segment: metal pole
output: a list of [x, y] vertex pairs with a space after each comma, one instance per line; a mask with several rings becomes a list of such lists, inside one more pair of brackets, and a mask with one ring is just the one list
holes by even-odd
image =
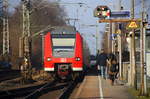
[[[119, 51], [119, 71], [120, 79], [122, 80], [123, 77], [122, 76], [123, 69], [122, 68], [122, 31], [120, 27], [119, 29], [119, 25], [123, 25], [120, 23], [118, 25], [119, 30], [118, 28], [118, 32], [120, 32], [118, 36], [118, 40], [119, 42], [118, 43], [119, 47], [118, 45]], [[121, 0], [118, 1], [118, 6], [117, 10], [119, 10], [120, 12], [121, 8]]]
[[[131, 59], [130, 57], [131, 61], [130, 59], [131, 71], [132, 74], [131, 77], [132, 75], [131, 80], [132, 78], [131, 86], [132, 86], [136, 89], [137, 89], [137, 85], [136, 72], [136, 66], [135, 53], [135, 38], [134, 29], [132, 29], [132, 36], [131, 43], [132, 47], [131, 48], [131, 54], [130, 55]], [[131, 18], [134, 19], [134, 11], [135, 1], [133, 0], [131, 0]]]
[[9, 40], [10, 42], [9, 37], [9, 29], [8, 16], [8, 0], [4, 0], [2, 1], [2, 5], [3, 9], [2, 7], [3, 13], [3, 21], [2, 19], [3, 23], [3, 56], [5, 54], [9, 54], [10, 50], [10, 44]]
[[129, 58], [130, 64], [128, 75], [129, 75], [128, 78], [128, 83], [131, 87], [132, 83], [132, 66], [131, 68], [132, 60], [131, 62], [132, 58], [132, 55], [131, 57], [132, 53], [132, 47], [131, 49], [132, 45], [131, 43], [132, 41], [132, 37], [129, 36], [131, 35], [128, 35], [129, 39], [129, 45], [130, 57], [129, 56], [130, 60]]
[[[112, 41], [112, 52], [114, 52], [115, 54], [116, 50], [116, 48], [115, 50], [116, 46], [115, 44], [116, 40], [116, 37], [114, 37]], [[115, 33], [115, 23], [112, 23], [112, 33]]]
[[109, 47], [111, 53], [112, 51], [112, 39], [110, 37], [112, 37], [112, 22], [110, 22], [110, 30], [109, 38], [109, 42], [110, 46]]
[[[141, 23], [141, 28], [140, 41], [140, 47], [141, 51], [140, 55], [141, 65], [141, 81], [140, 94], [143, 95], [144, 95], [144, 54], [143, 56], [144, 52], [143, 54], [144, 50], [143, 46], [144, 48], [143, 43], [143, 35], [144, 37], [143, 32], [143, 20]], [[142, 13], [142, 21], [143, 19], [143, 11]]]
[[98, 21], [96, 21], [96, 52], [98, 52]]
[[120, 32], [118, 36], [118, 40], [119, 54], [119, 72], [120, 78], [122, 81], [123, 76], [122, 78], [122, 71], [123, 73], [122, 66], [122, 34], [120, 33], [122, 33], [120, 29]]
[[31, 49], [30, 43], [31, 45], [30, 38], [30, 16], [29, 18], [30, 14], [30, 0], [22, 0], [23, 20], [23, 27], [22, 36], [21, 38], [23, 39], [20, 39], [20, 47], [21, 45], [20, 50], [20, 56], [23, 55], [22, 57], [24, 58], [24, 62], [21, 67], [24, 68], [25, 68], [25, 70], [22, 76], [23, 76], [25, 80], [29, 80], [32, 79], [31, 74], [32, 71], [30, 58], [31, 58], [30, 55], [31, 57], [30, 53]]
[[112, 51], [112, 42], [110, 36], [111, 38], [112, 32], [112, 22], [110, 22], [109, 25], [109, 31], [107, 33], [108, 39], [107, 37], [108, 41], [108, 49], [107, 47], [108, 51], [107, 49], [108, 53], [111, 53]]
[[133, 0], [131, 0], [131, 18], [134, 19], [134, 11], [135, 1]]
[[22, 52], [21, 50], [20, 53], [23, 52], [22, 56], [23, 55], [24, 55], [28, 57], [31, 55], [29, 55], [30, 51], [29, 43], [30, 31], [30, 16], [29, 18], [30, 10], [29, 12], [30, 8], [30, 0], [22, 0], [22, 4], [23, 14], [23, 31], [22, 35], [23, 43], [24, 48]]
[[144, 38], [143, 36], [144, 41], [142, 42], [144, 42], [143, 47], [144, 45], [144, 92], [146, 96], [147, 94], [147, 71], [146, 73], [147, 70], [146, 65], [147, 67], [146, 62], [146, 55], [145, 50], [146, 52], [146, 45], [145, 47], [146, 41], [146, 28], [144, 26], [143, 32]]
[[143, 23], [144, 23], [145, 15], [144, 5], [144, 1], [142, 0], [142, 14], [141, 29], [140, 39], [140, 43], [141, 55], [140, 53], [141, 61], [141, 84], [140, 93], [142, 96], [147, 94], [146, 77], [146, 73], [145, 66], [146, 68], [145, 57], [145, 40], [146, 30]]
[[108, 23], [109, 30], [107, 32], [107, 52], [110, 53], [110, 23]]

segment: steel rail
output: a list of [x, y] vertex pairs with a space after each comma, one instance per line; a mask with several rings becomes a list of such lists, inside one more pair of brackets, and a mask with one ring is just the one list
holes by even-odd
[[67, 87], [63, 87], [65, 88], [63, 89], [61, 94], [59, 95], [57, 99], [68, 99], [71, 94], [78, 84], [80, 82], [79, 79], [76, 78], [75, 80], [70, 83], [70, 81]]
[[1, 82], [8, 80], [15, 79], [16, 78], [21, 76], [19, 75], [21, 75], [19, 70], [4, 70], [0, 71], [1, 76], [0, 74], [0, 82]]
[[52, 82], [49, 82], [42, 84], [34, 86], [32, 86], [24, 88], [20, 88], [6, 91], [0, 91], [0, 99], [11, 99], [17, 97], [25, 97], [25, 99], [28, 99], [29, 95], [31, 95], [31, 93], [33, 93], [38, 90], [41, 90], [44, 86], [53, 84], [55, 81], [50, 81]]
[[56, 84], [57, 81], [55, 80], [51, 82], [46, 84], [41, 87], [37, 89], [36, 90], [25, 97], [23, 98], [26, 99], [30, 99], [35, 96], [40, 92], [46, 88], [47, 87], [51, 87]]

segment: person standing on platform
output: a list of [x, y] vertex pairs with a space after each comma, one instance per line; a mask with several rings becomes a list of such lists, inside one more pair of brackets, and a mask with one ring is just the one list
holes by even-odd
[[116, 56], [111, 52], [109, 50], [108, 54], [107, 58], [108, 56], [107, 63], [107, 74], [109, 71], [109, 69], [112, 64], [112, 60], [116, 60]]
[[101, 49], [101, 53], [99, 55], [98, 53], [97, 60], [97, 65], [100, 69], [100, 73], [103, 78], [106, 78], [106, 70], [107, 58], [107, 54], [103, 51], [105, 50]]
[[116, 78], [117, 78], [117, 74], [119, 71], [119, 67], [118, 63], [117, 58], [114, 54], [110, 52], [108, 55], [108, 61], [107, 59], [108, 67], [108, 71], [109, 77], [111, 84], [112, 85], [113, 85]]
[[108, 72], [111, 85], [114, 85], [114, 80], [115, 82], [117, 71], [118, 73], [117, 69], [118, 67], [117, 60], [115, 58], [111, 60], [111, 65], [109, 67]]

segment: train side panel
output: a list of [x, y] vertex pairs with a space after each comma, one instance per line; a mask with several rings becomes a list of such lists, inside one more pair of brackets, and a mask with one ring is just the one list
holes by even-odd
[[44, 40], [44, 60], [43, 58], [44, 62], [44, 70], [47, 71], [54, 71], [54, 64], [51, 62], [49, 61], [52, 61], [52, 42], [50, 32], [49, 32], [45, 35]]
[[72, 66], [73, 71], [82, 71], [83, 69], [83, 49], [82, 51], [83, 47], [83, 40], [80, 34], [78, 32], [76, 35], [75, 49], [75, 62], [73, 64], [73, 68]]

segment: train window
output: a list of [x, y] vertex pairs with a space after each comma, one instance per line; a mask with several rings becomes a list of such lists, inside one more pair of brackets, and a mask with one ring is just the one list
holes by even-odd
[[73, 57], [74, 55], [74, 50], [75, 38], [52, 38], [53, 48], [53, 56], [56, 57]]
[[74, 46], [75, 39], [71, 38], [54, 38], [53, 40], [52, 38], [53, 46], [68, 46], [66, 47], [70, 46]]

